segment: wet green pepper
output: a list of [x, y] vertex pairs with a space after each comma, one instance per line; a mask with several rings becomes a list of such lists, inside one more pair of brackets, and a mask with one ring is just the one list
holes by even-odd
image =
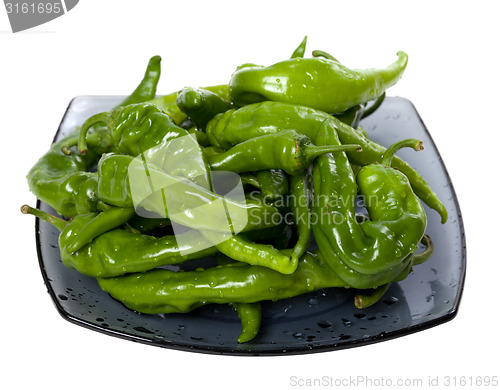
[[299, 45], [292, 54], [290, 58], [302, 58], [304, 57], [307, 41], [307, 37], [306, 35]]
[[307, 136], [300, 134], [293, 130], [285, 130], [278, 133], [265, 135], [247, 140], [235, 146], [223, 153], [212, 155], [207, 158], [210, 167], [214, 170], [219, 170], [237, 172], [241, 172], [256, 171], [270, 169], [281, 169], [291, 175], [297, 174], [306, 169], [315, 158], [322, 154], [336, 152], [353, 151], [361, 149], [359, 145], [331, 145], [319, 146], [313, 145], [311, 141]]
[[97, 197], [102, 201], [107, 204], [120, 207], [134, 207], [129, 181], [128, 167], [135, 157], [127, 155], [109, 153], [102, 156], [97, 166]]
[[[51, 224], [61, 231], [59, 238], [59, 248], [64, 265], [88, 276], [99, 277], [110, 277], [122, 275], [127, 273], [144, 272], [165, 265], [178, 264], [193, 259], [203, 258], [217, 253], [217, 249], [213, 247], [197, 251], [193, 251], [202, 238], [197, 232], [187, 232], [182, 247], [178, 245], [176, 237], [169, 235], [158, 238], [152, 236], [135, 233], [116, 227], [130, 218], [129, 209], [123, 211], [120, 218], [110, 219], [95, 221], [101, 215], [93, 213], [79, 215], [68, 222], [28, 206], [23, 206], [21, 211], [26, 214], [32, 214]], [[81, 228], [86, 228], [88, 233], [80, 235]], [[76, 247], [80, 248], [73, 252], [69, 250]]]
[[[387, 283], [376, 288], [360, 293], [356, 294], [354, 301], [355, 306], [359, 309], [363, 309], [372, 306], [380, 300], [388, 290], [391, 283]], [[410, 263], [413, 265], [421, 264], [430, 258], [434, 251], [434, 247], [432, 241], [428, 235], [424, 235], [421, 241], [424, 247], [424, 250], [418, 253], [411, 254]], [[399, 275], [400, 276], [392, 281], [397, 282], [402, 280], [407, 277], [407, 273], [403, 273]]]
[[149, 103], [140, 103], [119, 107], [109, 112], [105, 112], [94, 115], [85, 121], [80, 131], [80, 136], [78, 142], [78, 146], [80, 153], [85, 154], [87, 150], [86, 136], [89, 128], [97, 124], [104, 123], [107, 127], [114, 146], [121, 153], [135, 156], [151, 148], [167, 142], [175, 138], [190, 135], [187, 131], [174, 123], [171, 118], [154, 105]]
[[30, 190], [42, 201], [48, 204], [59, 214], [69, 218], [79, 214], [91, 212], [97, 210], [98, 199], [96, 195], [97, 189], [97, 177], [95, 173], [88, 172], [95, 164], [102, 153], [108, 150], [111, 145], [107, 136], [100, 128], [94, 133], [89, 136], [89, 152], [84, 156], [78, 154], [66, 155], [60, 149], [66, 143], [77, 140], [78, 134], [71, 134], [52, 145], [48, 152], [44, 154], [30, 170], [27, 177]]
[[[313, 210], [316, 220], [313, 226], [313, 232], [323, 258], [348, 285], [358, 288], [374, 288], [392, 281], [409, 266], [407, 259], [415, 251], [424, 234], [427, 221], [425, 212], [418, 198], [413, 192], [407, 178], [401, 173], [390, 166], [393, 155], [399, 148], [408, 146], [421, 151], [421, 142], [417, 140], [404, 140], [391, 146], [384, 155], [381, 162], [365, 166], [357, 173], [357, 186], [348, 160], [339, 155], [317, 159], [313, 170], [314, 192], [314, 201]], [[358, 225], [354, 208], [358, 188], [371, 219]], [[324, 137], [324, 142], [328, 143], [332, 141]], [[319, 136], [316, 141], [321, 142]]]
[[239, 106], [268, 100], [307, 106], [331, 113], [340, 113], [358, 104], [365, 103], [382, 95], [386, 89], [395, 84], [402, 76], [407, 64], [408, 58], [406, 53], [399, 51], [397, 60], [385, 69], [352, 70], [342, 65], [337, 61], [326, 58], [292, 58], [267, 67], [243, 67], [234, 72], [229, 83], [229, 93], [233, 102]]
[[146, 71], [143, 78], [137, 88], [133, 91], [131, 95], [124, 99], [118, 106], [123, 106], [140, 103], [154, 98], [156, 94], [157, 85], [159, 81], [161, 74], [161, 56], [153, 56], [149, 61]]
[[185, 87], [177, 94], [176, 103], [180, 110], [188, 116], [199, 129], [204, 129], [209, 120], [213, 118], [217, 114], [222, 113], [232, 108], [232, 103], [222, 98], [218, 95], [205, 89], [196, 89], [189, 87]]
[[273, 203], [277, 201], [282, 201], [288, 195], [289, 191], [288, 177], [284, 171], [280, 169], [272, 169], [270, 170], [266, 170], [258, 171], [254, 173], [257, 183], [256, 187], [260, 190], [262, 196], [265, 202]]
[[212, 303], [224, 304], [233, 303], [250, 303], [288, 298], [327, 287], [347, 287], [331, 268], [327, 265], [315, 254], [307, 252], [300, 260], [296, 271], [290, 274], [283, 274], [265, 267], [243, 264], [230, 264], [202, 270], [183, 272], [174, 272], [163, 269], [154, 270], [138, 274], [134, 274], [113, 278], [102, 278], [98, 279], [100, 287], [129, 308], [144, 313], [154, 314], [165, 313], [186, 313], [200, 306]]
[[[172, 119], [177, 125], [181, 125], [187, 118], [187, 114], [182, 111], [177, 104], [178, 91], [170, 94], [162, 96], [147, 101], [155, 105], [172, 118]], [[229, 101], [228, 87], [225, 83], [224, 85], [218, 85], [206, 87], [203, 87], [203, 89], [214, 93], [223, 99]]]
[[297, 232], [298, 239], [293, 249], [292, 257], [299, 259], [303, 255], [310, 246], [312, 233], [311, 227], [309, 203], [310, 202], [309, 187], [309, 180], [310, 176], [308, 172], [305, 172], [300, 175], [292, 176], [290, 178], [290, 196], [289, 200], [291, 209]]
[[242, 324], [242, 331], [237, 340], [239, 344], [240, 343], [244, 343], [250, 341], [256, 337], [259, 331], [261, 322], [261, 305], [258, 301], [254, 303], [232, 303], [231, 305], [237, 312]]
[[164, 230], [162, 229], [168, 228], [172, 226], [171, 221], [167, 218], [152, 218], [142, 217], [137, 215], [127, 222], [127, 225], [134, 231], [138, 233], [148, 234], [151, 235], [151, 233], [158, 229]]
[[[261, 244], [250, 241], [245, 235], [230, 235], [227, 239], [215, 245], [220, 252], [235, 260], [253, 265], [257, 265], [272, 269], [284, 274], [288, 274], [292, 273], [296, 270], [298, 263], [298, 259], [285, 254], [277, 249], [272, 245]], [[202, 231], [202, 234], [210, 241], [219, 236], [210, 231]]]

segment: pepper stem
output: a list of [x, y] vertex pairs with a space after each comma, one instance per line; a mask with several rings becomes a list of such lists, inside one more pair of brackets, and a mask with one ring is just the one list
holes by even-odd
[[108, 114], [107, 112], [103, 112], [95, 115], [87, 119], [82, 126], [79, 136], [78, 144], [79, 152], [82, 154], [86, 154], [87, 150], [88, 150], [87, 145], [86, 139], [88, 130], [95, 124], [103, 122], [106, 123]]
[[312, 56], [315, 57], [322, 57], [336, 62], [341, 63], [335, 57], [328, 53], [324, 51], [319, 50], [315, 50], [312, 52]]
[[413, 265], [417, 265], [422, 263], [429, 259], [432, 254], [433, 254], [434, 250], [434, 245], [429, 235], [425, 234], [422, 238], [420, 243], [424, 245], [424, 249], [422, 252], [418, 253], [412, 255], [413, 259]]
[[390, 283], [380, 286], [373, 290], [373, 291], [370, 295], [359, 294], [355, 296], [354, 301], [355, 306], [359, 309], [363, 309], [373, 305], [374, 304], [379, 301], [388, 290], [390, 286]]
[[407, 147], [411, 147], [416, 151], [420, 151], [424, 149], [422, 141], [415, 139], [406, 139], [395, 143], [388, 148], [383, 155], [381, 160], [381, 164], [390, 168], [392, 159], [395, 153], [402, 148]]
[[[75, 136], [68, 139], [61, 145], [61, 150], [64, 154], [68, 155], [72, 155], [71, 147], [74, 146], [78, 145], [79, 140], [79, 136]], [[101, 135], [95, 132], [91, 134], [87, 134], [86, 139], [86, 143], [91, 145], [98, 145], [102, 143], [101, 140]]]
[[70, 147], [74, 146], [78, 144], [79, 137], [77, 135], [66, 140], [61, 146], [61, 151], [66, 155], [71, 155], [72, 153], [70, 149]]
[[311, 162], [313, 160], [317, 157], [326, 153], [344, 152], [353, 151], [361, 151], [361, 146], [356, 144], [346, 144], [344, 145], [327, 145], [323, 146], [309, 145], [305, 145], [303, 150], [303, 154], [307, 163]]
[[66, 221], [62, 219], [49, 214], [41, 210], [34, 208], [31, 207], [27, 205], [23, 205], [21, 208], [21, 212], [24, 214], [30, 214], [42, 220], [51, 224], [59, 230], [62, 230], [66, 224]]

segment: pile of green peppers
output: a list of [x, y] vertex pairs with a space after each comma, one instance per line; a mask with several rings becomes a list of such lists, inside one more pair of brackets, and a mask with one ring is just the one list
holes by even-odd
[[[427, 220], [421, 201], [440, 214], [442, 223], [446, 222], [446, 209], [418, 172], [395, 155], [400, 148], [422, 149], [422, 142], [414, 139], [401, 140], [386, 148], [370, 139], [359, 123], [383, 103], [386, 90], [400, 79], [406, 67], [408, 55], [399, 51], [397, 60], [385, 69], [351, 70], [325, 51], [314, 51], [312, 58], [304, 58], [306, 37], [290, 58], [270, 66], [242, 65], [232, 75], [228, 84], [205, 88], [186, 88], [166, 96], [155, 97], [160, 74], [161, 57], [155, 56], [149, 61], [144, 77], [135, 91], [112, 110], [92, 116], [75, 131], [52, 145], [27, 174], [30, 190], [60, 215], [51, 215], [25, 205], [20, 210], [49, 222], [60, 230], [59, 247], [63, 264], [81, 273], [96, 278], [103, 290], [132, 310], [150, 314], [185, 313], [207, 304], [227, 304], [234, 308], [243, 325], [237, 342], [247, 342], [258, 336], [261, 320], [261, 302], [287, 298], [324, 288], [359, 288], [354, 304], [361, 309], [376, 303], [392, 283], [405, 279], [414, 266], [427, 260], [433, 253], [432, 241], [425, 233]], [[216, 171], [230, 171], [240, 174], [247, 200], [231, 206], [248, 213], [248, 222], [242, 231], [203, 250], [194, 250], [201, 235], [209, 238], [216, 224], [191, 218], [186, 210], [186, 225], [194, 229], [185, 232], [182, 241], [173, 233], [170, 218], [145, 218], [138, 214], [132, 199], [128, 167], [135, 156], [183, 136], [192, 136], [200, 146], [207, 174]], [[217, 258], [217, 265], [191, 271], [175, 272], [163, 267], [209, 256]], [[367, 214], [356, 214], [355, 203], [363, 199]]]

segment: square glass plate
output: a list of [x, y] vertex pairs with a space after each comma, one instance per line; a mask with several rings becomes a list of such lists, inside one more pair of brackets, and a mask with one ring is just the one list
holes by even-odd
[[[361, 122], [371, 138], [385, 147], [404, 138], [417, 138], [423, 141], [426, 150], [416, 153], [411, 150], [401, 150], [398, 154], [420, 172], [447, 208], [449, 218], [447, 224], [441, 224], [439, 215], [425, 206], [428, 217], [427, 231], [435, 245], [435, 252], [428, 261], [415, 267], [413, 272], [403, 282], [393, 283], [383, 299], [373, 306], [362, 310], [356, 308], [353, 303], [355, 290], [327, 289], [275, 302], [264, 302], [262, 306], [262, 325], [258, 336], [250, 342], [240, 345], [236, 341], [241, 329], [241, 324], [235, 312], [228, 305], [210, 305], [199, 308], [189, 314], [145, 315], [130, 310], [101, 290], [96, 281], [62, 265], [58, 247], [58, 231], [48, 224], [37, 219], [35, 231], [39, 266], [49, 293], [59, 313], [70, 322], [100, 332], [130, 340], [167, 348], [209, 353], [239, 355], [279, 355], [318, 352], [358, 346], [405, 335], [431, 327], [453, 319], [457, 312], [465, 278], [466, 255], [464, 230], [458, 202], [451, 181], [435, 144], [412, 103], [404, 98], [392, 97], [386, 99], [378, 111]], [[54, 139], [58, 139], [82, 124], [90, 115], [110, 109], [123, 98], [114, 96], [104, 97], [83, 96], [74, 98], [70, 103]], [[49, 212], [55, 212], [44, 203], [38, 201], [38, 207]]]

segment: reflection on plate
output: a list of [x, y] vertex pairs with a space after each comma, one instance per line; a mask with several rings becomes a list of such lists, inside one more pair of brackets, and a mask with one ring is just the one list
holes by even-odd
[[[419, 153], [403, 150], [398, 154], [422, 174], [447, 208], [449, 216], [448, 222], [442, 225], [436, 212], [426, 207], [428, 218], [427, 232], [435, 244], [435, 252], [429, 261], [416, 267], [406, 280], [392, 285], [383, 299], [373, 306], [362, 310], [355, 308], [353, 301], [355, 290], [334, 289], [322, 290], [297, 297], [276, 302], [264, 302], [262, 306], [263, 321], [259, 335], [249, 343], [239, 345], [236, 341], [241, 329], [241, 324], [235, 312], [228, 305], [210, 305], [197, 309], [189, 314], [147, 315], [131, 311], [102, 291], [95, 280], [65, 267], [61, 262], [58, 246], [58, 231], [43, 221], [36, 221], [36, 234], [39, 263], [48, 291], [61, 315], [71, 322], [106, 334], [161, 347], [211, 353], [241, 355], [274, 355], [308, 353], [352, 347], [405, 335], [448, 321], [456, 316], [465, 277], [465, 236], [458, 202], [446, 169], [428, 132], [411, 102], [402, 98], [387, 98], [379, 109], [361, 123], [372, 139], [386, 146], [405, 138], [418, 138], [424, 141], [425, 150]], [[122, 97], [78, 97], [72, 100], [55, 137], [55, 141], [80, 125], [87, 117], [110, 108], [120, 101]], [[54, 212], [47, 205], [39, 202], [38, 206], [45, 211]]]

